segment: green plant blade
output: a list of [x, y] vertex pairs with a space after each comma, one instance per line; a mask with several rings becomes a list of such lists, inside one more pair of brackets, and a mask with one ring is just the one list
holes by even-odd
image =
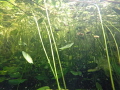
[[0, 77], [0, 82], [2, 82], [6, 80], [6, 77]]
[[24, 82], [25, 81], [27, 80], [25, 79], [15, 79], [7, 81], [9, 82], [9, 84], [13, 85], [17, 85]]
[[58, 49], [63, 50], [64, 50], [71, 47], [74, 43], [69, 43], [71, 44], [68, 44]]
[[75, 72], [77, 71], [70, 71], [72, 74], [76, 76], [77, 75], [81, 76], [82, 74], [83, 73], [79, 71]]
[[7, 71], [1, 70], [0, 71], [0, 75], [6, 75], [7, 73]]
[[32, 63], [33, 65], [33, 61], [30, 55], [23, 51], [22, 50], [22, 54], [24, 58], [25, 58], [28, 63]]
[[45, 86], [43, 87], [36, 89], [38, 90], [43, 90], [50, 89], [49, 86]]
[[96, 86], [97, 90], [103, 90], [101, 85], [97, 82], [96, 81]]

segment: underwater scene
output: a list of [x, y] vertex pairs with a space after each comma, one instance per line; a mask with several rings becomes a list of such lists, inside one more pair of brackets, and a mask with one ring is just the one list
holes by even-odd
[[120, 0], [0, 0], [0, 90], [120, 90]]

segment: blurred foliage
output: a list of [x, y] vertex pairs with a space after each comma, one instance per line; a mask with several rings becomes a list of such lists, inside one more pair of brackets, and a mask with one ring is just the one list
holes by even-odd
[[[46, 24], [48, 29], [50, 29], [48, 23], [44, 4], [44, 0], [0, 0], [0, 81], [1, 85], [6, 82], [15, 86], [20, 84], [21, 88], [24, 82], [28, 84], [28, 88], [30, 88], [28, 82], [31, 84], [36, 83], [32, 87], [36, 89], [41, 90], [42, 89], [38, 87], [42, 87], [44, 86], [52, 88], [56, 88], [57, 86], [55, 81], [55, 77], [53, 75], [51, 71], [40, 40], [36, 25], [33, 18], [32, 10], [37, 18], [37, 19], [44, 44], [48, 54], [52, 63], [52, 56], [50, 47], [49, 38], [48, 34], [46, 30]], [[47, 7], [53, 32], [59, 53], [61, 62], [62, 63], [63, 71], [68, 88], [72, 88], [73, 90], [77, 88], [94, 88], [108, 90], [104, 86], [104, 84], [110, 84], [109, 80], [109, 72], [108, 63], [106, 57], [103, 34], [101, 27], [97, 9], [94, 5], [94, 0], [92, 4], [86, 1], [77, 3], [70, 2], [66, 0], [62, 0], [65, 2], [60, 3], [60, 1], [54, 0], [47, 0]], [[120, 46], [120, 41], [119, 43], [120, 33], [120, 24], [119, 5], [114, 3], [102, 2], [97, 3], [100, 9], [103, 19], [104, 26], [107, 39], [107, 44], [110, 58], [111, 62], [112, 70], [115, 82], [119, 85], [115, 87], [119, 89], [120, 82], [117, 80], [120, 80], [120, 68], [118, 60], [120, 56], [118, 56], [115, 42], [113, 38], [114, 37], [119, 48]], [[33, 65], [27, 63], [22, 55], [22, 50], [30, 54], [34, 62]], [[58, 77], [61, 81], [61, 74], [59, 66], [57, 59], [56, 52], [55, 57], [58, 74]], [[87, 86], [86, 82], [90, 82], [93, 83]], [[53, 40], [50, 41], [54, 47]], [[58, 49], [62, 47], [62, 52]], [[61, 87], [64, 84], [61, 82]], [[106, 28], [109, 27], [110, 31]], [[105, 79], [101, 79], [102, 76]], [[75, 86], [79, 84], [81, 86]], [[110, 30], [112, 33], [111, 35]], [[119, 50], [120, 52], [120, 47]], [[54, 50], [55, 51], [55, 47]]]

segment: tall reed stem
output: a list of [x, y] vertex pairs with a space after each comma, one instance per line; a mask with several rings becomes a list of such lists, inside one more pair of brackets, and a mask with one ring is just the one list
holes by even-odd
[[104, 39], [105, 47], [107, 58], [109, 70], [110, 75], [111, 83], [113, 90], [115, 90], [114, 82], [112, 74], [111, 64], [110, 63], [110, 59], [108, 51], [107, 40], [106, 41], [105, 31], [103, 25], [102, 17], [100, 11], [100, 10], [97, 4], [94, 4], [96, 7], [98, 11], [100, 21], [102, 29]]
[[38, 32], [42, 45], [44, 51], [49, 64], [54, 76], [55, 76], [55, 73], [50, 62], [50, 60], [47, 54], [47, 52], [44, 45], [40, 31], [40, 29], [36, 18], [33, 12], [33, 16], [37, 27]]
[[[46, 0], [44, 0], [45, 7], [46, 11], [47, 18], [50, 30], [51, 36], [52, 37], [55, 48], [57, 55], [58, 61], [60, 68], [60, 69], [62, 76], [64, 87], [66, 90], [66, 85], [63, 72], [60, 60], [58, 51], [56, 43], [54, 37], [52, 30], [51, 24], [48, 12], [46, 5]], [[56, 78], [58, 85], [58, 89], [60, 89], [59, 82], [57, 79], [58, 79], [57, 73], [56, 69], [55, 64], [54, 54], [52, 48], [52, 43], [50, 43], [51, 45], [51, 52], [53, 57], [54, 69], [55, 67]]]

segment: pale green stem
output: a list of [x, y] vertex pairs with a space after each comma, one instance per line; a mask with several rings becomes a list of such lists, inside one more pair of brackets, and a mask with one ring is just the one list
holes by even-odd
[[[63, 72], [60, 60], [59, 55], [56, 44], [55, 43], [55, 47], [58, 58], [59, 63], [61, 71], [61, 72], [63, 79], [63, 83], [66, 90], [66, 85]], [[47, 27], [46, 22], [45, 24], [48, 34], [50, 42], [51, 46], [52, 45], [50, 37], [50, 34]]]
[[[53, 49], [52, 44], [50, 42], [51, 46], [51, 50], [53, 61], [54, 68], [55, 76], [57, 82], [58, 88], [60, 90], [61, 89], [60, 86], [57, 73], [55, 61]], [[45, 7], [47, 18], [50, 29], [51, 34], [52, 34], [52, 30], [50, 21], [48, 12], [46, 4], [46, 0], [44, 0]], [[52, 35], [52, 37], [53, 37], [53, 36]]]
[[50, 60], [48, 56], [43, 42], [42, 37], [40, 33], [40, 29], [36, 18], [33, 12], [33, 15], [35, 22], [36, 23], [38, 32], [42, 45], [44, 51], [49, 64], [54, 76], [55, 76], [55, 73], [50, 62]]
[[116, 46], [117, 52], [119, 63], [120, 65], [120, 54], [118, 45], [114, 36], [110, 29], [111, 28], [109, 28], [106, 26], [110, 32], [114, 40]]
[[110, 73], [110, 77], [113, 90], [115, 90], [114, 82], [113, 79], [111, 66], [110, 61], [108, 50], [107, 41], [106, 42], [105, 30], [104, 30], [102, 18], [99, 7], [97, 6], [99, 5], [94, 4], [96, 7], [98, 11], [100, 21], [103, 33], [104, 40], [106, 53], [108, 62], [108, 65]]

